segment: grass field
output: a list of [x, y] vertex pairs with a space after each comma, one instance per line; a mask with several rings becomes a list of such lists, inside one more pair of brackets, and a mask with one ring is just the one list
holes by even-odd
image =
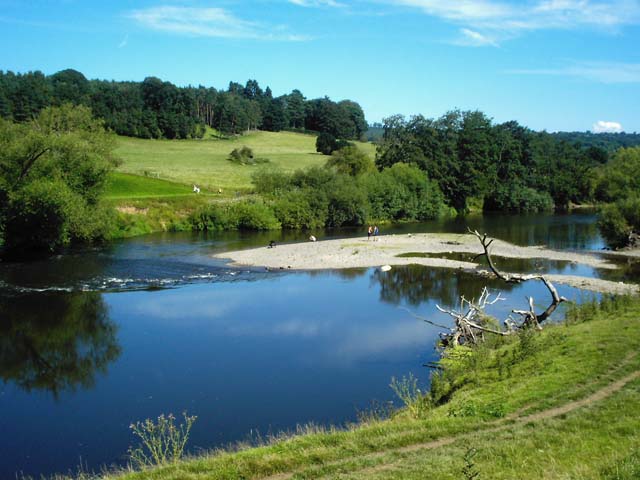
[[146, 479], [251, 479], [266, 478], [274, 480], [322, 478], [363, 480], [380, 479], [597, 479], [620, 480], [640, 478], [640, 360], [638, 353], [640, 346], [640, 298], [625, 298], [600, 305], [592, 303], [573, 311], [570, 324], [550, 325], [541, 333], [508, 339], [504, 344], [480, 351], [464, 360], [464, 384], [443, 404], [428, 408], [418, 419], [403, 411], [384, 421], [372, 415], [359, 425], [345, 429], [320, 431], [311, 429], [304, 434], [272, 441], [263, 446], [242, 451], [204, 455], [168, 466], [135, 473], [121, 473], [107, 478]]
[[107, 182], [105, 199], [110, 200], [152, 198], [163, 197], [190, 196], [194, 195], [192, 187], [184, 184], [172, 182], [164, 180], [117, 172], [112, 172]]
[[[267, 132], [255, 131], [242, 136], [225, 139], [211, 137], [200, 140], [148, 140], [125, 137], [119, 137], [116, 154], [124, 163], [118, 168], [118, 172], [168, 180], [186, 185], [197, 184], [203, 192], [216, 193], [222, 188], [224, 196], [231, 196], [238, 192], [244, 193], [251, 188], [251, 174], [261, 166], [244, 166], [233, 163], [227, 160], [230, 153], [235, 148], [246, 146], [253, 150], [255, 157], [269, 158], [270, 164], [288, 171], [324, 164], [328, 158], [315, 151], [316, 136], [289, 132]], [[365, 151], [373, 158], [376, 149], [373, 144], [358, 142], [358, 146]]]

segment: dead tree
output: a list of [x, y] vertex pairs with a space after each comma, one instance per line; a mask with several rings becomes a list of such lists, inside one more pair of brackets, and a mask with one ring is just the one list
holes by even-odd
[[[512, 313], [519, 316], [519, 320], [514, 319], [511, 315], [504, 321], [505, 329], [491, 328], [486, 321], [488, 317], [484, 311], [486, 307], [504, 299], [499, 294], [492, 299], [487, 287], [484, 288], [477, 302], [461, 297], [459, 310], [447, 309], [437, 306], [438, 310], [451, 316], [454, 320], [454, 326], [448, 332], [440, 334], [442, 346], [475, 345], [484, 340], [485, 333], [504, 336], [511, 335], [520, 330], [528, 328], [542, 329], [541, 324], [548, 319], [561, 302], [568, 300], [559, 295], [554, 285], [542, 275], [535, 274], [531, 275], [513, 274], [501, 272], [494, 265], [489, 249], [494, 239], [488, 239], [486, 234], [482, 235], [476, 230], [468, 230], [475, 235], [481, 243], [484, 251], [475, 258], [485, 257], [492, 273], [498, 278], [507, 283], [521, 283], [526, 281], [535, 280], [543, 282], [551, 294], [551, 304], [543, 311], [536, 314], [533, 297], [528, 297], [529, 310], [512, 310]], [[427, 323], [435, 324], [423, 318]]]

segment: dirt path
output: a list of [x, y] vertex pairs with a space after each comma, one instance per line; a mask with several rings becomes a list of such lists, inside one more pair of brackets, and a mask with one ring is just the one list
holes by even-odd
[[[374, 460], [388, 454], [393, 453], [399, 454], [439, 448], [449, 445], [479, 433], [492, 433], [502, 431], [516, 425], [539, 421], [560, 416], [601, 401], [624, 388], [629, 383], [640, 378], [640, 371], [636, 371], [624, 377], [608, 384], [585, 398], [567, 403], [563, 405], [527, 415], [517, 417], [499, 421], [496, 426], [422, 443], [372, 453], [359, 456], [359, 459]], [[298, 472], [287, 472], [263, 478], [262, 480], [289, 480]], [[388, 468], [393, 464], [385, 464], [360, 470], [360, 472], [378, 472]], [[334, 462], [329, 462], [324, 466], [337, 466], [353, 458], [338, 460]]]

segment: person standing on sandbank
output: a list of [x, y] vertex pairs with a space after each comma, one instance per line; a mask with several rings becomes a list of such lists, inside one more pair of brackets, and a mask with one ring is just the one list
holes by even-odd
[[370, 240], [370, 238], [373, 232], [372, 226], [370, 225], [368, 226], [367, 235], [368, 235], [367, 240]]

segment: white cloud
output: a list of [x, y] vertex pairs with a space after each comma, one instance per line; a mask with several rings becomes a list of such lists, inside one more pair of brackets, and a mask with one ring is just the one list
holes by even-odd
[[391, 0], [395, 4], [419, 8], [429, 15], [435, 16], [451, 20], [455, 20], [468, 22], [473, 21], [505, 18], [513, 14], [513, 10], [510, 6], [492, 1], [478, 0], [444, 1], [440, 0]]
[[126, 34], [124, 38], [122, 40], [118, 45], [118, 48], [124, 48], [128, 43], [128, 34]]
[[623, 127], [619, 122], [607, 121], [599, 121], [593, 124], [592, 131], [595, 133], [618, 133], [623, 131]]
[[221, 8], [204, 8], [165, 6], [159, 6], [130, 12], [127, 16], [145, 27], [154, 30], [197, 37], [239, 38], [248, 39], [299, 41], [309, 39], [304, 36], [281, 33], [281, 27], [270, 29], [260, 24], [240, 19]]
[[323, 6], [336, 7], [344, 7], [345, 5], [341, 3], [337, 2], [333, 0], [287, 0], [292, 4], [304, 7], [319, 7]]
[[[569, 29], [590, 28], [611, 31], [625, 25], [635, 25], [640, 23], [640, 2], [632, 0], [531, 0], [516, 7], [514, 4], [492, 0], [467, 0], [453, 1], [429, 0], [386, 0], [389, 4], [418, 8], [428, 15], [440, 18], [464, 27], [460, 31], [461, 37], [453, 43], [460, 45], [474, 46], [487, 45], [494, 46], [500, 42], [519, 35], [527, 31], [551, 29]], [[483, 43], [470, 41], [469, 31], [491, 41]]]
[[547, 75], [577, 77], [600, 83], [611, 84], [640, 83], [640, 64], [636, 64], [609, 62], [583, 62], [553, 69], [527, 69], [511, 70], [507, 72], [512, 74], [535, 75]]
[[463, 46], [473, 46], [477, 47], [488, 46], [498, 46], [497, 42], [494, 39], [475, 31], [465, 28], [460, 29], [461, 37], [452, 43]]

